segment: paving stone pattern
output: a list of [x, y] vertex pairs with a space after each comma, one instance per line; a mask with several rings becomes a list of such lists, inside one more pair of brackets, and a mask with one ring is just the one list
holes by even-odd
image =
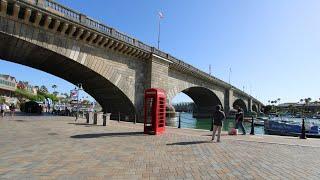
[[111, 122], [108, 127], [82, 124], [74, 124], [74, 118], [34, 116], [19, 116], [14, 118], [0, 119], [0, 179], [139, 179], [320, 179], [320, 140], [310, 140], [304, 141], [294, 138], [271, 136], [223, 136], [220, 143], [210, 143], [210, 132], [185, 129], [168, 128], [165, 134], [158, 136], [142, 135], [142, 124]]

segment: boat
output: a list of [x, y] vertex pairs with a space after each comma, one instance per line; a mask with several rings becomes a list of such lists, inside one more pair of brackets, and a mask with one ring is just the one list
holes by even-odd
[[254, 125], [257, 126], [264, 126], [264, 124], [265, 120], [259, 119], [258, 118], [254, 120]]
[[268, 120], [268, 117], [257, 117], [254, 121], [254, 125], [257, 126], [264, 126], [264, 122]]
[[[266, 134], [274, 135], [291, 136], [300, 136], [302, 127], [301, 128], [301, 123], [296, 121], [291, 120], [287, 120], [283, 119], [282, 120], [276, 119], [268, 119], [270, 120], [264, 122], [264, 129]], [[320, 126], [313, 123], [307, 123], [305, 124], [306, 132], [306, 136], [312, 138], [320, 138]]]

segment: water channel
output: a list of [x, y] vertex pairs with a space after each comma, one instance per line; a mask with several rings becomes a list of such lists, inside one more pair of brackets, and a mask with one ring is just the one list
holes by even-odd
[[[181, 128], [188, 128], [201, 129], [210, 130], [212, 120], [208, 118], [209, 119], [199, 119], [193, 118], [192, 113], [188, 113], [182, 112], [181, 115]], [[226, 119], [223, 124], [223, 131], [228, 131], [232, 128], [235, 127], [235, 120], [233, 119]], [[255, 126], [255, 134], [265, 134], [264, 127], [265, 126]], [[320, 120], [318, 119], [306, 119], [306, 125], [311, 124], [315, 124], [320, 125]], [[248, 134], [251, 130], [251, 123], [247, 122], [244, 122], [244, 125]], [[297, 122], [301, 123], [303, 119], [299, 118], [284, 118], [284, 120], [288, 120]]]
[[[181, 115], [181, 128], [188, 128], [201, 129], [210, 130], [212, 120], [208, 118], [209, 119], [199, 119], [193, 118], [192, 113], [186, 113], [182, 112]], [[223, 124], [223, 131], [229, 131], [230, 129], [231, 128], [235, 127], [235, 120], [233, 119], [226, 119]], [[255, 126], [255, 134], [264, 134], [264, 127], [262, 126]], [[249, 123], [245, 122], [244, 125], [248, 134], [251, 130], [251, 123]]]

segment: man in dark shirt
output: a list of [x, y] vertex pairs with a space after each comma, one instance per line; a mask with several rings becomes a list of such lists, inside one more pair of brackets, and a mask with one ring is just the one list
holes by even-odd
[[239, 107], [238, 106], [238, 111], [236, 115], [236, 129], [238, 129], [240, 127], [242, 131], [243, 135], [246, 135], [246, 131], [243, 124], [244, 116], [243, 110]]
[[217, 138], [217, 142], [220, 142], [221, 130], [223, 122], [225, 118], [225, 114], [224, 113], [221, 109], [221, 106], [219, 105], [216, 106], [216, 111], [214, 113], [213, 118], [214, 122], [213, 123], [214, 127], [213, 128], [212, 141], [214, 141], [216, 132], [218, 130]]

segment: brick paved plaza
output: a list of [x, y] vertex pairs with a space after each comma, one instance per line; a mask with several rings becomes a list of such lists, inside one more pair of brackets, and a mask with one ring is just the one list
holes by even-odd
[[168, 128], [166, 134], [159, 136], [142, 135], [142, 126], [138, 124], [111, 122], [108, 127], [73, 124], [73, 118], [59, 117], [45, 117], [41, 116], [35, 117], [18, 116], [13, 119], [0, 119], [0, 179], [320, 179], [320, 140], [316, 139], [301, 140], [289, 137], [263, 136], [223, 136], [221, 143], [209, 143], [210, 136], [208, 131]]

